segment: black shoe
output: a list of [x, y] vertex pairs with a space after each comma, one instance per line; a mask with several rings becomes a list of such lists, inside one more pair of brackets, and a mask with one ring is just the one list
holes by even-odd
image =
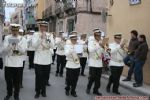
[[98, 92], [99, 91], [94, 91], [93, 94], [100, 96], [102, 96], [102, 93]]
[[123, 80], [121, 81], [130, 81], [132, 80], [127, 78]]
[[36, 93], [34, 97], [35, 99], [39, 98], [40, 94], [38, 93]]
[[23, 88], [23, 85], [21, 83], [20, 88]]
[[87, 76], [85, 74], [81, 74], [81, 76]]
[[47, 97], [46, 93], [41, 93], [42, 97]]
[[77, 96], [76, 92], [70, 94], [74, 97], [78, 97]]
[[20, 100], [19, 97], [20, 96], [16, 96], [15, 98], [14, 96], [14, 100]]
[[120, 92], [116, 91], [113, 91], [113, 93], [120, 95]]
[[108, 87], [106, 87], [106, 90], [109, 94], [110, 92], [110, 88]]
[[52, 85], [48, 82], [47, 81], [46, 86], [50, 86]]
[[63, 77], [63, 75], [61, 74], [58, 76]]
[[8, 100], [12, 97], [9, 95], [8, 95], [4, 98], [4, 100]]
[[142, 85], [143, 84], [133, 83], [133, 87], [141, 87]]
[[89, 94], [90, 94], [90, 89], [86, 89], [86, 93]]
[[69, 95], [69, 91], [67, 90], [66, 89], [65, 93], [68, 97]]

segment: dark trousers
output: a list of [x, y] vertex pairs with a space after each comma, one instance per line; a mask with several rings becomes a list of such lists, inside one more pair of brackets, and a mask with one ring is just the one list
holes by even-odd
[[49, 83], [50, 75], [51, 69], [51, 65], [47, 65], [50, 67], [47, 67], [46, 74], [46, 82]]
[[63, 75], [63, 70], [66, 64], [66, 56], [64, 55], [57, 55], [57, 68], [56, 72], [57, 74], [60, 73], [58, 74]]
[[117, 66], [110, 66], [111, 74], [109, 78], [109, 81], [107, 85], [107, 88], [111, 88], [112, 83], [113, 85], [113, 90], [114, 92], [118, 92], [119, 85], [120, 77], [122, 73], [123, 69], [123, 66], [115, 67]]
[[29, 58], [29, 69], [34, 68], [34, 62], [33, 64], [34, 58], [34, 53], [36, 52], [32, 51], [27, 51], [27, 54]]
[[21, 73], [20, 78], [20, 85], [22, 85], [23, 77], [23, 72], [25, 64], [25, 61], [23, 61], [23, 66], [24, 67], [20, 68], [20, 75]]
[[125, 65], [129, 66], [128, 74], [127, 79], [131, 80], [132, 75], [134, 71], [134, 60], [132, 56], [128, 55], [124, 58], [124, 61]]
[[68, 91], [69, 91], [71, 87], [71, 93], [75, 93], [77, 91], [75, 91], [77, 84], [79, 76], [80, 70], [80, 68], [75, 69], [67, 68], [66, 69], [66, 88], [64, 88]]
[[87, 87], [87, 89], [91, 89], [91, 88], [93, 84], [94, 83], [95, 83], [93, 91], [96, 92], [97, 92], [100, 87], [100, 81], [102, 72], [102, 68], [90, 67], [89, 70], [89, 81]]
[[50, 67], [50, 65], [39, 65], [35, 64], [35, 89], [36, 93], [40, 94], [42, 91], [42, 93], [46, 93], [46, 82], [48, 77], [48, 73], [47, 73]]
[[54, 53], [54, 55], [52, 56], [53, 64], [55, 62], [56, 52], [57, 49], [53, 49]]
[[81, 74], [84, 75], [84, 72], [86, 64], [87, 58], [85, 57], [81, 57], [83, 58], [80, 58], [81, 71]]
[[22, 69], [22, 67], [17, 68], [13, 67], [5, 67], [5, 77], [7, 88], [7, 95], [12, 96], [14, 90], [14, 96], [19, 96], [20, 86], [20, 79], [21, 73], [20, 73]]
[[135, 60], [135, 64], [134, 73], [135, 82], [138, 84], [143, 84], [143, 67], [145, 63], [145, 61]]

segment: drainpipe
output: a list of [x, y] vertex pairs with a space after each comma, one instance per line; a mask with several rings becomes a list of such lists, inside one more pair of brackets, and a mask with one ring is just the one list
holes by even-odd
[[90, 12], [93, 12], [92, 5], [92, 0], [90, 0]]

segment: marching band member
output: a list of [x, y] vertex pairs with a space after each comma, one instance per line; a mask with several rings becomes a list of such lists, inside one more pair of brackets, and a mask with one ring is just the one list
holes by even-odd
[[126, 53], [125, 52], [123, 49], [123, 48], [125, 44], [125, 42], [122, 42], [121, 44], [122, 34], [120, 33], [116, 33], [114, 36], [114, 41], [116, 42], [109, 44], [109, 45], [111, 57], [111, 59], [109, 63], [110, 68], [111, 72], [111, 75], [110, 75], [108, 84], [106, 88], [107, 92], [110, 92], [111, 85], [113, 84], [113, 93], [118, 94], [120, 94], [119, 90], [118, 92], [119, 85], [120, 77], [122, 73], [124, 64], [123, 59], [124, 58]]
[[35, 48], [32, 47], [32, 41], [33, 33], [35, 33], [35, 31], [34, 30], [30, 30], [28, 34], [27, 36], [26, 34], [26, 38], [28, 42], [28, 46], [27, 55], [29, 59], [28, 62], [29, 60], [29, 69], [35, 68], [34, 67], [34, 63], [33, 62], [34, 58]]
[[94, 30], [94, 39], [91, 40], [93, 41], [88, 41], [88, 45], [89, 59], [88, 66], [90, 67], [89, 70], [89, 79], [86, 91], [87, 95], [88, 94], [90, 93], [90, 89], [91, 89], [93, 83], [95, 83], [94, 89], [93, 90], [93, 94], [100, 95], [100, 96], [102, 95], [98, 90], [100, 87], [100, 82], [102, 71], [102, 66], [103, 68], [102, 61], [102, 57], [101, 59], [102, 54], [104, 51], [104, 50], [101, 44], [101, 33], [99, 29], [95, 29], [97, 30]]
[[65, 44], [65, 40], [62, 35], [63, 33], [64, 32], [59, 32], [59, 37], [57, 37], [58, 42], [57, 40], [56, 42], [57, 48], [56, 55], [57, 53], [57, 65], [56, 76], [58, 76], [58, 73], [60, 77], [63, 77], [63, 70], [66, 64], [66, 57], [64, 53], [64, 47], [66, 43]]
[[19, 100], [20, 83], [20, 79], [21, 73], [20, 73], [22, 69], [23, 65], [24, 58], [21, 56], [26, 53], [25, 52], [27, 48], [27, 43], [26, 39], [25, 39], [18, 35], [20, 34], [18, 33], [20, 25], [16, 24], [12, 24], [10, 25], [11, 27], [11, 31], [12, 31], [10, 35], [6, 36], [4, 42], [4, 51], [7, 52], [5, 59], [5, 77], [7, 88], [7, 96], [3, 99], [5, 100], [9, 100], [10, 98], [13, 94], [13, 88], [14, 90], [14, 98], [15, 100]]
[[[66, 45], [69, 44], [71, 44], [71, 41], [69, 37], [66, 41]], [[75, 31], [73, 31], [69, 34], [74, 35], [78, 36], [77, 35], [77, 32]]]
[[78, 40], [78, 44], [83, 45], [83, 49], [84, 49], [81, 57], [80, 57], [81, 71], [81, 75], [84, 76], [85, 76], [84, 72], [86, 64], [88, 54], [87, 51], [87, 46], [86, 39], [87, 35], [86, 34], [82, 34], [81, 37], [81, 38], [82, 39]]
[[[72, 93], [70, 94], [74, 97], [77, 97], [76, 91], [75, 91], [77, 84], [80, 71], [80, 63], [79, 58], [76, 52], [75, 51], [75, 45], [77, 45], [77, 35], [70, 35], [69, 38], [70, 36], [70, 40], [71, 44], [67, 44], [65, 47], [65, 53], [67, 62], [66, 65], [66, 85], [65, 89], [66, 91], [66, 95], [69, 96], [70, 92]], [[71, 91], [70, 90], [71, 88]]]
[[[27, 54], [26, 53], [23, 55], [22, 56], [24, 60], [23, 62], [23, 66], [21, 70], [20, 83], [20, 88], [23, 88], [22, 82], [23, 80], [23, 71], [25, 66], [25, 62], [27, 59]], [[24, 30], [23, 29], [19, 29], [19, 34], [22, 38], [26, 39], [24, 36]]]
[[50, 69], [52, 61], [52, 56], [50, 50], [51, 47], [52, 49], [54, 44], [53, 35], [46, 32], [47, 31], [48, 23], [44, 21], [40, 21], [39, 23], [38, 21], [39, 28], [39, 32], [35, 32], [32, 39], [32, 45], [35, 49], [34, 63], [35, 65], [35, 92], [36, 90], [35, 98], [39, 98], [40, 94], [44, 97], [46, 97], [46, 85], [49, 79]]
[[52, 62], [53, 60], [52, 64], [54, 65], [56, 54], [57, 49], [56, 40], [56, 33], [53, 32], [54, 45], [53, 51]]

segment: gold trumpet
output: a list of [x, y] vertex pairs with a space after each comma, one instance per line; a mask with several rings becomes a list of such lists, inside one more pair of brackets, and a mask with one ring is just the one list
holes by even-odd
[[57, 44], [57, 46], [60, 50], [64, 50], [65, 42], [65, 40], [63, 38], [60, 43]]
[[123, 49], [125, 53], [126, 52], [128, 55], [129, 53], [129, 51], [127, 45], [127, 40], [125, 39], [124, 38], [120, 44], [122, 47], [122, 51]]
[[72, 56], [74, 63], [79, 64], [80, 63], [79, 56], [75, 53], [73, 53]]
[[43, 37], [41, 34], [42, 41], [41, 43], [43, 50], [48, 50], [49, 49], [49, 45], [48, 47], [43, 45], [42, 43], [43, 43], [43, 42], [47, 44], [47, 45], [51, 43], [50, 35], [51, 37], [51, 35], [44, 34]]

